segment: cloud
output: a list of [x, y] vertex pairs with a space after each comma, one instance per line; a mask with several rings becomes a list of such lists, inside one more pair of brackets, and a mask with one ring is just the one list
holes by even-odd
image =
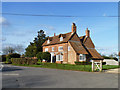
[[44, 24], [40, 24], [36, 27], [40, 29], [38, 30], [44, 30], [45, 34], [48, 35], [52, 34], [53, 33], [51, 32], [56, 30], [56, 28], [50, 25]]
[[0, 17], [0, 25], [5, 26], [9, 26], [10, 24], [6, 18], [2, 17]]
[[56, 30], [53, 26], [44, 24], [40, 24], [39, 26], [38, 24], [38, 27], [43, 28], [50, 30]]
[[106, 17], [107, 16], [105, 12], [102, 16]]
[[2, 41], [6, 41], [6, 38], [4, 37], [2, 37]]
[[6, 20], [4, 17], [0, 17], [0, 24], [4, 23]]
[[110, 55], [116, 53], [117, 55], [118, 51], [117, 47], [110, 46], [112, 47], [96, 47], [96, 48], [100, 54], [105, 55]]

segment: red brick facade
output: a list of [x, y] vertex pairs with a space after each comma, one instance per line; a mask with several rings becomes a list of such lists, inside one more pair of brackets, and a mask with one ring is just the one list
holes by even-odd
[[[53, 62], [53, 58], [55, 55], [56, 59], [56, 63], [64, 63], [75, 64], [75, 61], [80, 61], [80, 54], [85, 55], [85, 59], [83, 60], [89, 61], [90, 57], [92, 57], [94, 59], [102, 59], [102, 58], [99, 53], [95, 50], [95, 47], [91, 39], [89, 33], [90, 35], [90, 31], [87, 28], [86, 33], [86, 35], [81, 37], [78, 36], [76, 32], [76, 27], [74, 23], [73, 22], [72, 28], [72, 32], [64, 34], [60, 34], [56, 36], [55, 33], [53, 37], [49, 37], [48, 40], [46, 40], [43, 44], [43, 52], [47, 52], [46, 51], [51, 53], [51, 63]], [[49, 44], [48, 42], [49, 39]], [[62, 40], [61, 38], [62, 36]], [[69, 51], [68, 49], [69, 47]], [[59, 50], [60, 49], [62, 50]], [[87, 49], [89, 50], [86, 50]]]

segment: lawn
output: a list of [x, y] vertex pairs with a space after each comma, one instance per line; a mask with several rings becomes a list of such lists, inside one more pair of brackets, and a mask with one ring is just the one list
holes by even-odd
[[[69, 70], [82, 71], [86, 71], [91, 72], [92, 71], [91, 66], [92, 65], [75, 65], [67, 64], [63, 64], [49, 63], [41, 63], [38, 65], [19, 65], [17, 66], [22, 66], [35, 67], [48, 68], [61, 69], [65, 70]], [[116, 68], [120, 68], [120, 66], [112, 65], [103, 65], [103, 70], [112, 69]]]

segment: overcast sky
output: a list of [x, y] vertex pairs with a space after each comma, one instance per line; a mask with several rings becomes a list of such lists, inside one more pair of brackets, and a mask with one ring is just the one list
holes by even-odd
[[2, 39], [4, 48], [6, 46], [12, 46], [16, 45], [21, 44], [25, 47], [26, 47], [30, 44], [29, 43], [33, 41], [34, 37], [37, 36], [37, 31], [43, 29], [48, 36], [53, 36], [54, 33], [58, 34], [63, 33], [71, 32], [71, 26], [72, 22], [75, 22], [77, 26], [77, 32], [79, 36], [81, 36], [85, 35], [85, 31], [87, 27], [90, 31], [90, 35], [95, 45], [97, 50], [102, 54], [104, 54], [108, 55], [113, 53], [117, 53], [118, 47], [118, 3], [116, 2], [107, 2], [99, 3], [89, 2], [81, 3], [83, 2], [75, 3], [71, 2], [57, 3], [49, 3], [35, 2], [37, 3], [31, 2], [20, 2], [16, 3], [10, 2], [11, 3], [6, 2], [6, 4], [4, 1], [2, 8], [2, 12], [5, 13], [21, 14], [38, 15], [55, 15], [70, 16], [74, 16], [72, 17], [60, 17], [40, 16], [35, 16], [13, 15], [3, 14], [3, 15], [0, 19], [0, 23], [3, 23], [2, 33], [3, 37]]

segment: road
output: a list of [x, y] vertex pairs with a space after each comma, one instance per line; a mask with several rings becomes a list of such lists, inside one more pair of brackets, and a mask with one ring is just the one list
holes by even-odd
[[76, 71], [62, 70], [52, 69], [44, 68], [26, 67], [19, 66], [5, 65], [3, 69], [2, 76], [2, 84], [3, 88], [118, 88], [118, 74], [104, 73], [98, 73], [88, 72]]

